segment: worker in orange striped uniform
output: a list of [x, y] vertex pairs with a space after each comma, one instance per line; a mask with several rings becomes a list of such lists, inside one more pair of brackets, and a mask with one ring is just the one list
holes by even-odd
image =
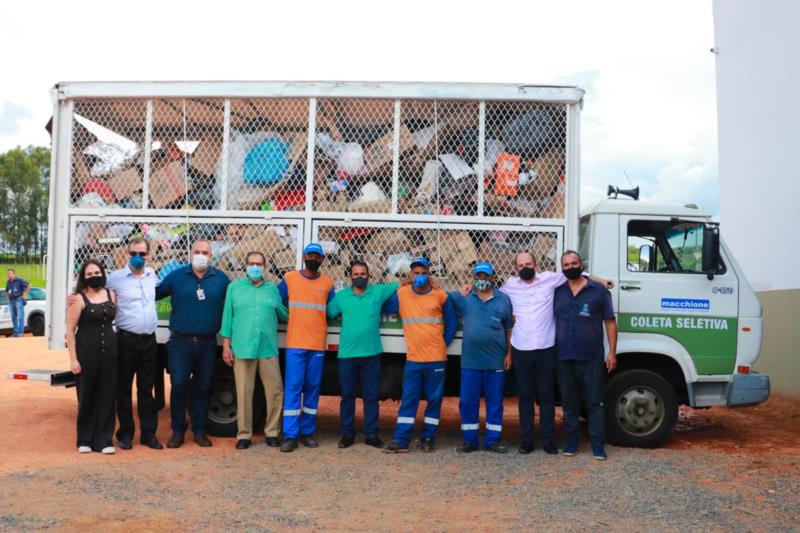
[[[391, 453], [408, 453], [410, 440], [419, 402], [423, 391], [427, 402], [421, 444], [422, 451], [431, 452], [435, 450], [435, 435], [439, 422], [445, 379], [445, 370], [447, 362], [447, 345], [453, 340], [457, 327], [457, 313], [445, 290], [431, 287], [429, 276], [430, 263], [425, 257], [419, 257], [411, 265], [412, 283], [397, 290], [397, 303], [407, 346], [407, 360], [405, 364], [403, 379], [403, 394], [393, 441], [385, 450]], [[397, 312], [391, 309], [391, 299], [386, 311]]]
[[284, 441], [281, 446], [281, 452], [291, 452], [297, 449], [299, 440], [305, 447], [314, 448], [319, 445], [314, 437], [320, 389], [323, 374], [327, 329], [326, 305], [334, 298], [333, 281], [329, 276], [318, 271], [324, 260], [324, 251], [319, 243], [310, 243], [304, 249], [304, 269], [288, 272], [277, 288], [289, 312], [286, 341], [284, 406], [283, 404], [283, 427]]

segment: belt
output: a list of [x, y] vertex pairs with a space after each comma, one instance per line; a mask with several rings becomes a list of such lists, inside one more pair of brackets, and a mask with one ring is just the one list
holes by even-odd
[[212, 340], [216, 341], [216, 334], [210, 335], [190, 335], [172, 331], [171, 334], [172, 337], [183, 338], [183, 339], [192, 340], [196, 342]]
[[124, 335], [133, 337], [148, 338], [149, 338], [155, 335], [154, 331], [153, 333], [140, 334], [128, 331], [123, 329], [117, 328], [117, 332]]

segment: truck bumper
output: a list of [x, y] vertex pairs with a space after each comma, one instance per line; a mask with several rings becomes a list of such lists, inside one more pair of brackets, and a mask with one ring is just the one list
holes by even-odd
[[766, 401], [770, 393], [770, 381], [769, 376], [754, 372], [750, 374], [735, 374], [727, 389], [727, 405], [731, 407], [739, 406], [754, 405]]

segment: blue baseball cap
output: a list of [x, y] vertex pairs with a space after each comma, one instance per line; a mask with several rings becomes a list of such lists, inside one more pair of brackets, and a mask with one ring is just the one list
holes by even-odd
[[430, 268], [430, 262], [424, 257], [417, 257], [417, 258], [413, 260], [410, 266], [413, 268], [413, 267], [417, 265], [422, 266], [426, 268]]
[[310, 243], [305, 246], [303, 253], [306, 255], [312, 253], [316, 253], [321, 256], [325, 256], [324, 251], [322, 247], [319, 243]]
[[479, 262], [474, 265], [473, 272], [474, 274], [483, 273], [492, 276], [495, 274], [492, 264], [489, 262]]

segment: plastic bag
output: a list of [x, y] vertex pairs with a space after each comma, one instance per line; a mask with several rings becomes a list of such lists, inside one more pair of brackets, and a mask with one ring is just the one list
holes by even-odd
[[84, 148], [83, 153], [99, 159], [92, 167], [90, 171], [91, 176], [96, 177], [112, 174], [125, 169], [135, 163], [142, 152], [138, 147], [134, 146], [127, 149], [112, 143], [106, 143], [98, 141]]

